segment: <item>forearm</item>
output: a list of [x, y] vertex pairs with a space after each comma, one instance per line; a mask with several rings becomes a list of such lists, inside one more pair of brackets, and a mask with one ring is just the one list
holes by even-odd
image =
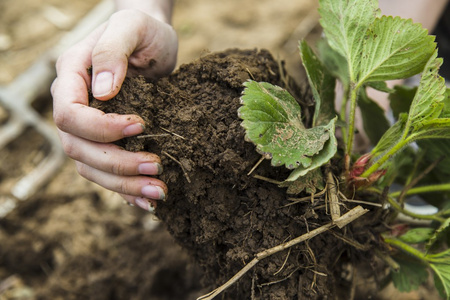
[[156, 19], [163, 22], [170, 24], [171, 22], [172, 11], [174, 0], [115, 0], [116, 7], [117, 11], [125, 9], [137, 9], [142, 11], [146, 13]]

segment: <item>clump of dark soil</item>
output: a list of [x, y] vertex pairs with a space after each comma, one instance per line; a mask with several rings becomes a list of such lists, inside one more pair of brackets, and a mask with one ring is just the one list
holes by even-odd
[[[300, 204], [284, 207], [288, 203], [286, 191], [273, 184], [255, 179], [247, 174], [260, 158], [252, 144], [244, 141], [244, 132], [237, 114], [244, 82], [249, 79], [285, 86], [286, 82], [280, 74], [280, 65], [267, 51], [249, 50], [230, 50], [225, 52], [208, 55], [190, 64], [184, 65], [172, 75], [155, 82], [148, 82], [141, 78], [126, 80], [117, 98], [106, 102], [94, 101], [93, 105], [106, 112], [133, 113], [142, 116], [147, 124], [146, 135], [153, 135], [145, 139], [128, 137], [119, 144], [130, 151], [148, 151], [161, 155], [164, 171], [160, 178], [169, 186], [169, 195], [166, 202], [158, 204], [156, 212], [177, 242], [191, 255], [204, 271], [204, 285], [213, 289], [228, 280], [259, 252], [301, 235], [329, 221], [323, 202]], [[305, 243], [263, 260], [227, 292], [227, 299], [319, 299], [333, 295], [337, 284], [334, 275], [342, 269], [337, 261], [346, 251], [343, 242], [328, 232]], [[283, 168], [272, 168], [266, 160], [256, 169], [255, 174], [282, 181], [288, 175]], [[301, 105], [310, 100], [303, 98]]]

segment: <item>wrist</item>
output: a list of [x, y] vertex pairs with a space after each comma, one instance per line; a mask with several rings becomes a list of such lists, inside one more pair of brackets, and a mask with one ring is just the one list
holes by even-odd
[[117, 11], [127, 9], [136, 9], [141, 11], [147, 14], [157, 20], [171, 25], [172, 10], [173, 6], [173, 0], [115, 0], [116, 8]]

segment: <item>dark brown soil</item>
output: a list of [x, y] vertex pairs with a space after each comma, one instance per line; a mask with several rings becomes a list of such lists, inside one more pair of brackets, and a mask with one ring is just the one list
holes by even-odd
[[[242, 83], [251, 78], [283, 86], [279, 65], [267, 51], [257, 51], [230, 50], [225, 52], [208, 55], [190, 64], [184, 65], [170, 77], [151, 83], [141, 78], [127, 80], [116, 99], [106, 102], [94, 102], [95, 106], [106, 112], [135, 113], [142, 116], [148, 125], [145, 134], [159, 135], [145, 139], [129, 138], [120, 144], [128, 150], [137, 151], [144, 150], [161, 155], [164, 171], [160, 178], [168, 184], [169, 196], [165, 203], [158, 204], [157, 215], [165, 224], [174, 238], [192, 256], [205, 272], [203, 284], [213, 289], [228, 280], [259, 252], [287, 241], [317, 227], [328, 219], [323, 205], [311, 204], [282, 207], [287, 204], [286, 191], [274, 185], [246, 175], [260, 158], [252, 144], [244, 141], [244, 131], [237, 116], [239, 101], [243, 88]], [[263, 260], [231, 289], [227, 291], [227, 299], [282, 299], [321, 299], [333, 295], [336, 282], [332, 274], [341, 268], [335, 263], [345, 250], [343, 243], [328, 233], [306, 243]], [[275, 179], [286, 178], [284, 168], [272, 168], [266, 160], [254, 173]]]
[[122, 213], [105, 206], [93, 192], [72, 197], [35, 198], [24, 202], [4, 219], [0, 219], [0, 276], [2, 280], [0, 286], [1, 299], [65, 299], [102, 299], [106, 300], [119, 299], [150, 299], [155, 300], [192, 299], [198, 296], [201, 289], [199, 270], [191, 265], [189, 256], [175, 244], [169, 234], [161, 227], [150, 232], [140, 224], [143, 219], [126, 213], [121, 206]]

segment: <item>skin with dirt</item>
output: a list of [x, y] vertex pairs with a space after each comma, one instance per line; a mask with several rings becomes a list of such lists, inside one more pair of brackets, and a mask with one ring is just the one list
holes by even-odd
[[[184, 65], [174, 74], [155, 82], [146, 82], [142, 77], [127, 80], [116, 98], [107, 102], [95, 101], [92, 105], [106, 112], [139, 114], [146, 122], [146, 138], [126, 138], [118, 144], [130, 151], [145, 151], [160, 154], [164, 170], [160, 178], [170, 187], [167, 201], [158, 204], [156, 212], [177, 242], [191, 255], [204, 271], [204, 285], [214, 288], [228, 280], [259, 252], [301, 235], [330, 220], [321, 201], [282, 207], [291, 202], [287, 199], [286, 190], [265, 181], [258, 180], [246, 174], [261, 159], [253, 145], [244, 140], [244, 132], [237, 114], [244, 82], [249, 79], [285, 86], [280, 73], [280, 66], [267, 51], [228, 50], [206, 56], [190, 64]], [[277, 254], [262, 261], [233, 287], [225, 292], [230, 299], [318, 299], [335, 294], [336, 280], [333, 275], [341, 269], [341, 265], [336, 263], [340, 256], [348, 254], [344, 243], [328, 232], [303, 244]], [[283, 168], [273, 168], [266, 159], [253, 173], [277, 180], [285, 179], [289, 173]]]

